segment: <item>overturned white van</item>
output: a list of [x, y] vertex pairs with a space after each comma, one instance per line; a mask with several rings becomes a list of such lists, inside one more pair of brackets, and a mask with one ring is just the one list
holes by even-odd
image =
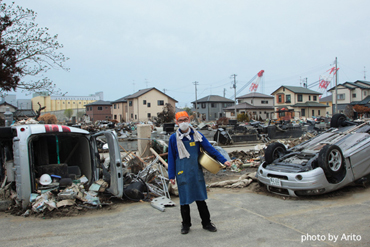
[[[0, 161], [2, 165], [0, 167], [0, 183], [9, 182], [14, 182], [16, 187], [16, 200], [20, 202], [23, 208], [26, 208], [30, 201], [30, 197], [31, 193], [36, 192], [38, 185], [37, 180], [43, 173], [55, 174], [61, 177], [69, 177], [85, 175], [90, 184], [103, 177], [102, 169], [104, 168], [104, 175], [109, 184], [107, 191], [117, 197], [122, 197], [123, 193], [123, 176], [126, 170], [122, 165], [119, 146], [117, 136], [114, 131], [103, 131], [96, 134], [92, 135], [87, 131], [77, 128], [58, 125], [33, 124], [7, 127], [0, 127]], [[108, 145], [110, 162], [107, 169], [100, 162], [100, 156], [98, 150], [97, 141], [97, 137], [104, 138]]]

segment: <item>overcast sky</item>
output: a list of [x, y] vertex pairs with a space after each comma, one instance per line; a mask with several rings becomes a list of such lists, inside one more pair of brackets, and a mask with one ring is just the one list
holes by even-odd
[[[370, 69], [369, 58], [370, 23], [369, 18], [370, 0], [311, 0], [307, 1], [257, 0], [111, 0], [104, 1], [88, 0], [15, 0], [16, 4], [33, 10], [39, 14], [36, 20], [40, 27], [48, 27], [51, 34], [59, 34], [58, 41], [64, 45], [63, 54], [71, 59], [65, 64], [71, 71], [56, 70], [48, 72], [47, 76], [53, 80], [61, 90], [71, 96], [84, 96], [100, 91], [104, 91], [104, 100], [112, 101], [145, 88], [156, 87], [178, 101], [177, 107], [190, 106], [195, 99], [195, 90], [194, 81], [198, 82], [197, 99], [211, 94], [223, 96], [225, 89], [227, 98], [234, 97], [231, 74], [236, 74], [236, 88], [237, 92], [261, 70], [266, 70], [257, 92], [269, 94], [282, 85], [300, 86], [300, 82], [306, 77], [309, 85], [319, 79], [320, 75], [328, 75], [327, 71], [333, 66], [335, 57], [338, 57], [338, 83], [349, 81], [363, 80]], [[238, 95], [249, 94], [249, 86]], [[6, 4], [14, 1], [3, 0]], [[17, 98], [26, 98], [18, 94]], [[312, 90], [319, 90], [316, 86]]]

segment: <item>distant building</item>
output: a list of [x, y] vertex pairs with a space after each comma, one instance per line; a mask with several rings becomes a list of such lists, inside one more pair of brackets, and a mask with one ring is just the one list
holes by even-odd
[[50, 96], [47, 92], [37, 93], [33, 94], [33, 98], [31, 99], [32, 103], [32, 109], [35, 111], [39, 110], [40, 106], [43, 107], [47, 107], [40, 114], [50, 113], [55, 115], [60, 120], [65, 119], [64, 111], [67, 109], [72, 109], [73, 111], [72, 117], [73, 116], [81, 117], [85, 112], [85, 105], [94, 102], [98, 100], [103, 100], [103, 92], [98, 92], [94, 94], [87, 96]]
[[17, 107], [5, 101], [6, 102], [1, 102], [0, 105], [0, 115], [3, 119], [4, 117], [4, 113], [6, 112], [6, 108], [9, 107], [9, 111], [13, 113], [13, 114], [17, 111]]
[[[274, 114], [274, 97], [270, 95], [266, 95], [261, 93], [254, 92], [235, 98], [239, 101], [236, 107], [237, 115], [242, 113], [247, 114], [255, 120], [261, 120], [269, 119], [273, 118]], [[226, 112], [226, 117], [233, 118], [235, 111], [235, 107], [228, 107], [223, 110]]]
[[127, 101], [126, 97], [129, 97], [127, 96], [123, 97], [111, 102], [112, 104], [112, 118], [113, 120], [117, 120], [119, 122], [126, 122], [127, 116]]
[[127, 101], [125, 106], [125, 110], [122, 114], [127, 115], [123, 117], [124, 121], [145, 121], [150, 120], [154, 117], [157, 117], [157, 113], [162, 112], [166, 104], [170, 104], [175, 111], [175, 104], [179, 101], [177, 101], [171, 97], [164, 93], [154, 87], [151, 88], [143, 89], [133, 94], [124, 97]]
[[86, 109], [86, 114], [90, 119], [90, 120], [94, 122], [100, 120], [112, 120], [111, 106], [112, 104], [111, 102], [107, 101], [98, 100], [98, 101], [93, 102], [85, 105]]
[[277, 114], [276, 118], [281, 119], [287, 120], [285, 114], [291, 114], [288, 119], [296, 117], [300, 118], [303, 117], [305, 118], [315, 116], [325, 116], [328, 105], [319, 103], [319, 97], [321, 93], [311, 90], [307, 88], [294, 86], [281, 86], [270, 94], [275, 97], [275, 110]]
[[224, 111], [224, 107], [225, 108], [235, 105], [235, 101], [216, 95], [209, 95], [207, 96], [192, 102], [194, 110], [196, 106], [197, 115], [198, 113], [198, 119], [199, 117], [204, 121], [210, 121], [219, 119], [221, 117], [225, 117], [226, 115]]
[[333, 104], [332, 100], [333, 96], [332, 95], [328, 95], [330, 96], [323, 97], [319, 99], [319, 102], [323, 104], [327, 105], [326, 112], [325, 116], [329, 116], [328, 117], [333, 115]]
[[[344, 113], [345, 109], [347, 105], [354, 105], [366, 99], [370, 94], [370, 81], [358, 80], [354, 82], [347, 82], [339, 84], [335, 87], [328, 89], [328, 92], [332, 93], [333, 97], [333, 105], [337, 105], [336, 113]], [[337, 98], [336, 96], [337, 93]]]

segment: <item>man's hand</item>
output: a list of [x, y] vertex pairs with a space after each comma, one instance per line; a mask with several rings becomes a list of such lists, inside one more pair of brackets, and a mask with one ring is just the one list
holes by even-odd
[[171, 184], [175, 185], [175, 179], [170, 179]]
[[231, 163], [228, 161], [227, 161], [223, 164], [226, 165], [227, 167], [231, 167]]

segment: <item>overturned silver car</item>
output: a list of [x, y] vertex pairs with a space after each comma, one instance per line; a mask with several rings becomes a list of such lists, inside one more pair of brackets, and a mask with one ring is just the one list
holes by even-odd
[[279, 142], [275, 142], [269, 145], [265, 151], [265, 161], [259, 166], [257, 174], [259, 182], [267, 186], [267, 189], [271, 192], [283, 195], [296, 196], [312, 195], [321, 194], [336, 190], [364, 177], [370, 173], [370, 122], [358, 124], [347, 121], [343, 114], [334, 114], [331, 120], [331, 128], [309, 140], [289, 149]]

